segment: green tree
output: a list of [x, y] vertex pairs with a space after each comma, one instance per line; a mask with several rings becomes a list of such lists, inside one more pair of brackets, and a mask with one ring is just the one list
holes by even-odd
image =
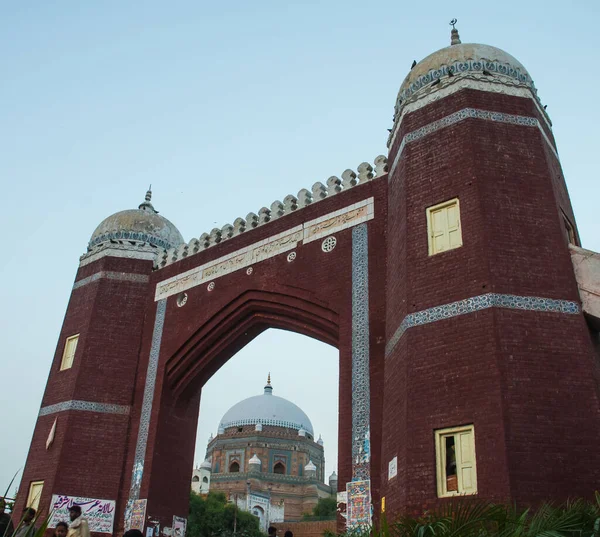
[[332, 497], [325, 498], [319, 498], [317, 503], [313, 509], [312, 513], [306, 513], [302, 516], [305, 520], [318, 518], [319, 519], [331, 519], [336, 517], [337, 509], [337, 502], [336, 498]]
[[220, 492], [211, 492], [205, 497], [191, 492], [189, 514], [186, 535], [190, 537], [229, 537], [234, 535], [234, 524], [236, 528], [235, 536], [244, 537], [262, 537], [265, 535], [260, 531], [258, 519], [249, 513], [241, 510], [232, 504], [228, 503], [225, 494]]

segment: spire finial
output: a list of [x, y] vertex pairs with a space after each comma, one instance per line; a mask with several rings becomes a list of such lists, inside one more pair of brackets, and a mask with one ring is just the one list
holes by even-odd
[[452, 25], [451, 38], [451, 45], [454, 45], [461, 44], [461, 42], [458, 31], [455, 26], [457, 22], [457, 18], [453, 18], [450, 22], [451, 27]]
[[267, 384], [264, 387], [264, 393], [271, 396], [273, 389], [271, 382], [270, 371], [268, 374]]
[[152, 189], [152, 185], [150, 184], [148, 189], [146, 193], [144, 202], [141, 203], [138, 208], [142, 210], [149, 210], [155, 213], [159, 213], [154, 208], [151, 202], [152, 192], [151, 187]]

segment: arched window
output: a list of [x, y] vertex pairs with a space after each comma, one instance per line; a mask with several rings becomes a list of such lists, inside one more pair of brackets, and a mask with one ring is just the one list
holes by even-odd
[[277, 474], [285, 474], [285, 467], [283, 463], [279, 462], [277, 462], [274, 466], [273, 472]]
[[197, 476], [193, 476], [192, 481], [195, 482], [199, 482], [199, 477]]
[[208, 478], [205, 476], [203, 479], [203, 483], [208, 483]]
[[235, 462], [232, 462], [229, 468], [229, 472], [232, 473], [239, 473], [240, 471], [240, 466], [238, 462], [234, 461]]

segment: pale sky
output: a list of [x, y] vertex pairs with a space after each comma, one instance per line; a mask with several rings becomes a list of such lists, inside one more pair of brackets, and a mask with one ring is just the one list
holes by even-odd
[[[0, 174], [5, 241], [3, 253], [0, 318], [3, 440], [0, 444], [0, 494], [24, 462], [79, 259], [96, 225], [115, 211], [138, 207], [150, 182], [153, 186], [155, 207], [178, 226], [186, 241], [297, 191], [385, 153], [397, 90], [413, 62], [449, 44], [449, 20], [456, 16], [462, 42], [480, 42], [504, 48], [528, 68], [550, 115], [584, 248], [600, 250], [597, 221], [600, 187], [596, 157], [600, 146], [598, 92], [598, 24], [600, 4], [597, 0], [565, 2], [506, 0], [502, 3], [431, 0], [427, 3], [390, 1], [281, 2], [125, 1], [81, 2], [57, 0], [53, 2], [0, 2]], [[337, 465], [337, 351], [306, 337], [270, 330], [240, 352], [210, 380], [203, 392], [196, 461], [202, 462], [207, 439], [227, 409], [242, 398], [261, 393], [268, 371], [272, 373], [275, 393], [301, 405], [325, 440], [328, 475]]]

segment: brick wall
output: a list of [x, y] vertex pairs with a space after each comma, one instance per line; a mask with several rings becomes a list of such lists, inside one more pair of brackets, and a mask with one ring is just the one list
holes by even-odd
[[293, 533], [293, 537], [322, 537], [326, 531], [336, 532], [336, 520], [322, 521], [291, 522], [277, 523], [271, 524], [277, 528], [277, 537], [284, 537], [285, 532], [289, 530]]

